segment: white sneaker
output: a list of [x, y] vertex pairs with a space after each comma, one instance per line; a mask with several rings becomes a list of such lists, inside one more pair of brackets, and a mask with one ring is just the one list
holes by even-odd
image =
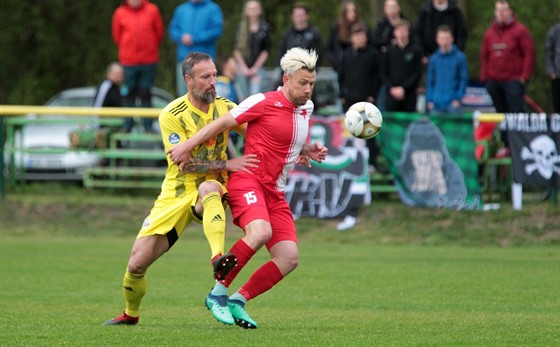
[[343, 220], [343, 221], [338, 224], [337, 225], [337, 230], [339, 230], [340, 231], [349, 229], [355, 226], [357, 220], [356, 217], [350, 216], [352, 215], [347, 215]]

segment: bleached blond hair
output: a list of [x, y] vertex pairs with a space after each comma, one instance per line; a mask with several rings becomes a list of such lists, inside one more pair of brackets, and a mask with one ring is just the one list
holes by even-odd
[[283, 72], [290, 77], [296, 72], [303, 68], [309, 71], [315, 71], [316, 61], [317, 63], [318, 56], [315, 50], [311, 49], [309, 50], [298, 47], [294, 47], [287, 51], [281, 59], [280, 66]]

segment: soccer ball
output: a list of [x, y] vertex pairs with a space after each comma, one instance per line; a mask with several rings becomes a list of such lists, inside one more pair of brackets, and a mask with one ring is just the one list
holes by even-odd
[[345, 115], [345, 126], [352, 135], [358, 138], [365, 139], [370, 139], [376, 136], [381, 129], [383, 121], [382, 115], [378, 108], [374, 104], [367, 102], [357, 102], [349, 108]]

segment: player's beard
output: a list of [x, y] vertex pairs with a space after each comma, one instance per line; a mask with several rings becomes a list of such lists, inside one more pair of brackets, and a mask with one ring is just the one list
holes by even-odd
[[195, 90], [192, 91], [193, 96], [198, 100], [208, 104], [212, 103], [215, 99], [216, 97], [216, 93], [215, 89], [211, 89], [199, 94], [199, 92]]

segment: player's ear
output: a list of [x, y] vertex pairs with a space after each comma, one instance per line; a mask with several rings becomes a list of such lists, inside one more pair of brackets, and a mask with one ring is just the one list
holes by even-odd
[[285, 72], [282, 77], [283, 86], [284, 85], [286, 85], [287, 84], [289, 80], [289, 77]]

